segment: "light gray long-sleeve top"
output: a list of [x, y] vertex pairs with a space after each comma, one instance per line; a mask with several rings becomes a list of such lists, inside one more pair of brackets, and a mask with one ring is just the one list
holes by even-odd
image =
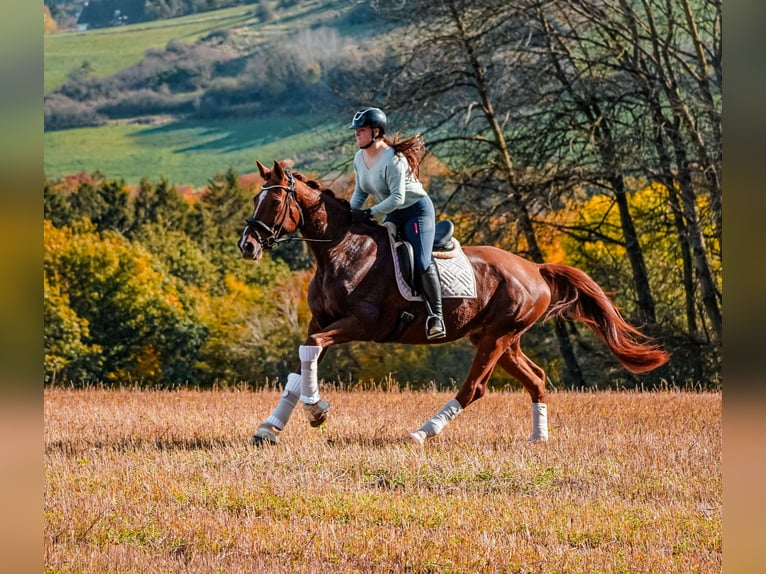
[[371, 209], [371, 213], [375, 216], [411, 206], [427, 194], [421, 183], [412, 176], [409, 166], [405, 157], [395, 154], [393, 147], [388, 147], [382, 154], [376, 163], [370, 168], [366, 166], [363, 156], [363, 150], [359, 149], [354, 158], [355, 188], [350, 201], [351, 209], [361, 209], [371, 194], [378, 202]]

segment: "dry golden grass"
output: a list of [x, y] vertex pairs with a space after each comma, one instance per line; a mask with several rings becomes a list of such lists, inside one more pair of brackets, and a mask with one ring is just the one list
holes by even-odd
[[327, 428], [312, 430], [297, 410], [278, 447], [257, 449], [248, 445], [249, 437], [278, 400], [278, 392], [186, 391], [170, 392], [48, 389], [45, 393], [45, 572], [226, 572], [376, 572], [546, 572], [720, 572], [721, 566], [722, 475], [721, 471], [721, 393], [550, 393], [549, 401], [550, 442], [530, 445], [524, 440], [532, 427], [527, 394], [495, 391], [466, 410], [422, 450], [396, 444], [453, 396], [446, 393], [384, 392], [325, 392], [333, 407]]

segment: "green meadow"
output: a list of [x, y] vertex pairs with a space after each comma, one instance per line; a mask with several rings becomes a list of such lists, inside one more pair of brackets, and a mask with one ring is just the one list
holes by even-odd
[[317, 127], [312, 124], [315, 118], [290, 117], [290, 118], [243, 118], [209, 121], [175, 121], [160, 125], [146, 125], [126, 124], [45, 133], [44, 174], [52, 178], [83, 172], [91, 173], [97, 171], [107, 177], [124, 180], [129, 184], [137, 184], [144, 176], [155, 182], [164, 177], [175, 184], [203, 187], [215, 173], [222, 173], [231, 167], [238, 173], [256, 172], [256, 160], [269, 164], [274, 160], [289, 159], [298, 160], [322, 147], [324, 143], [335, 137], [343, 126], [331, 124]]
[[233, 8], [172, 19], [162, 20], [114, 28], [108, 28], [76, 32], [62, 32], [44, 35], [44, 88], [45, 94], [61, 86], [69, 72], [86, 61], [90, 64], [94, 76], [103, 77], [135, 64], [141, 60], [148, 48], [164, 48], [172, 38], [190, 43], [215, 31], [244, 24], [253, 18], [252, 11], [243, 5]]

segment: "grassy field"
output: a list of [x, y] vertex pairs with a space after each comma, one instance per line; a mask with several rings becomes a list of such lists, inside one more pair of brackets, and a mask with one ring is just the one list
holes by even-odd
[[113, 28], [104, 28], [78, 32], [70, 31], [44, 35], [44, 88], [45, 94], [61, 86], [69, 72], [87, 60], [91, 65], [94, 77], [104, 77], [140, 62], [148, 48], [164, 48], [171, 39], [192, 42], [217, 30], [243, 24], [253, 18], [252, 7], [240, 6], [233, 8], [172, 19], [155, 21]]
[[231, 166], [240, 174], [257, 171], [255, 161], [259, 160], [270, 165], [273, 160], [304, 158], [343, 131], [344, 124], [316, 126], [314, 119], [291, 116], [290, 118], [244, 118], [210, 121], [174, 121], [156, 126], [136, 125], [115, 125], [96, 128], [85, 128], [47, 133], [44, 142], [44, 169], [47, 176], [53, 178], [81, 172], [91, 173], [97, 170], [107, 177], [124, 180], [129, 184], [137, 184], [144, 176], [155, 182], [164, 177], [175, 184], [203, 187], [216, 172], [224, 173]]
[[[47, 93], [61, 86], [69, 72], [87, 60], [95, 77], [104, 77], [135, 64], [142, 59], [148, 48], [163, 49], [171, 39], [191, 43], [214, 32], [235, 29], [245, 42], [251, 44], [271, 35], [290, 30], [298, 30], [312, 27], [336, 18], [340, 8], [347, 8], [340, 2], [334, 3], [327, 0], [313, 0], [285, 9], [280, 9], [279, 16], [271, 21], [261, 23], [255, 15], [256, 3], [194, 14], [176, 18], [159, 20], [118, 27], [102, 28], [84, 31], [65, 31], [44, 35], [44, 92]], [[362, 33], [374, 33], [376, 29], [359, 26]]]
[[[107, 177], [124, 180], [129, 184], [137, 184], [144, 176], [156, 181], [163, 176], [173, 184], [201, 187], [217, 172], [225, 172], [230, 166], [240, 173], [254, 171], [256, 159], [269, 163], [273, 160], [288, 158], [300, 160], [299, 167], [308, 171], [321, 169], [328, 158], [320, 157], [340, 134], [346, 135], [347, 117], [303, 117], [292, 113], [289, 118], [263, 117], [194, 121], [172, 118], [157, 118], [157, 125], [114, 125], [44, 133], [44, 169], [46, 176], [54, 179], [78, 173], [99, 171]], [[348, 4], [316, 0], [278, 11], [278, 18], [262, 23], [254, 15], [254, 4], [171, 19], [114, 28], [47, 34], [44, 39], [44, 84], [46, 93], [60, 86], [69, 72], [88, 60], [94, 76], [103, 77], [139, 62], [148, 48], [163, 48], [173, 39], [190, 42], [216, 31], [236, 29], [238, 41], [247, 46], [290, 30], [303, 30], [324, 24], [335, 25]], [[375, 27], [355, 24], [353, 33], [365, 35], [375, 33]]]
[[391, 572], [395, 573], [558, 572], [719, 572], [721, 568], [722, 472], [720, 393], [589, 393], [555, 392], [549, 396], [550, 442], [530, 445], [524, 440], [530, 430], [529, 397], [519, 392], [493, 392], [467, 410], [422, 450], [400, 445], [398, 439], [422, 423], [452, 396], [444, 393], [326, 391], [333, 406], [326, 429], [312, 430], [297, 412], [275, 448], [253, 449], [247, 440], [278, 399], [277, 391], [130, 391], [46, 389], [45, 394], [45, 572], [68, 572]]

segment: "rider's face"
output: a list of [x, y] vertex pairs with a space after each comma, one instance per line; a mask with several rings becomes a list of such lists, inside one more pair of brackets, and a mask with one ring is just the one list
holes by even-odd
[[373, 132], [373, 128], [367, 127], [355, 128], [355, 134], [357, 145], [360, 147], [364, 146], [368, 144], [372, 141]]

